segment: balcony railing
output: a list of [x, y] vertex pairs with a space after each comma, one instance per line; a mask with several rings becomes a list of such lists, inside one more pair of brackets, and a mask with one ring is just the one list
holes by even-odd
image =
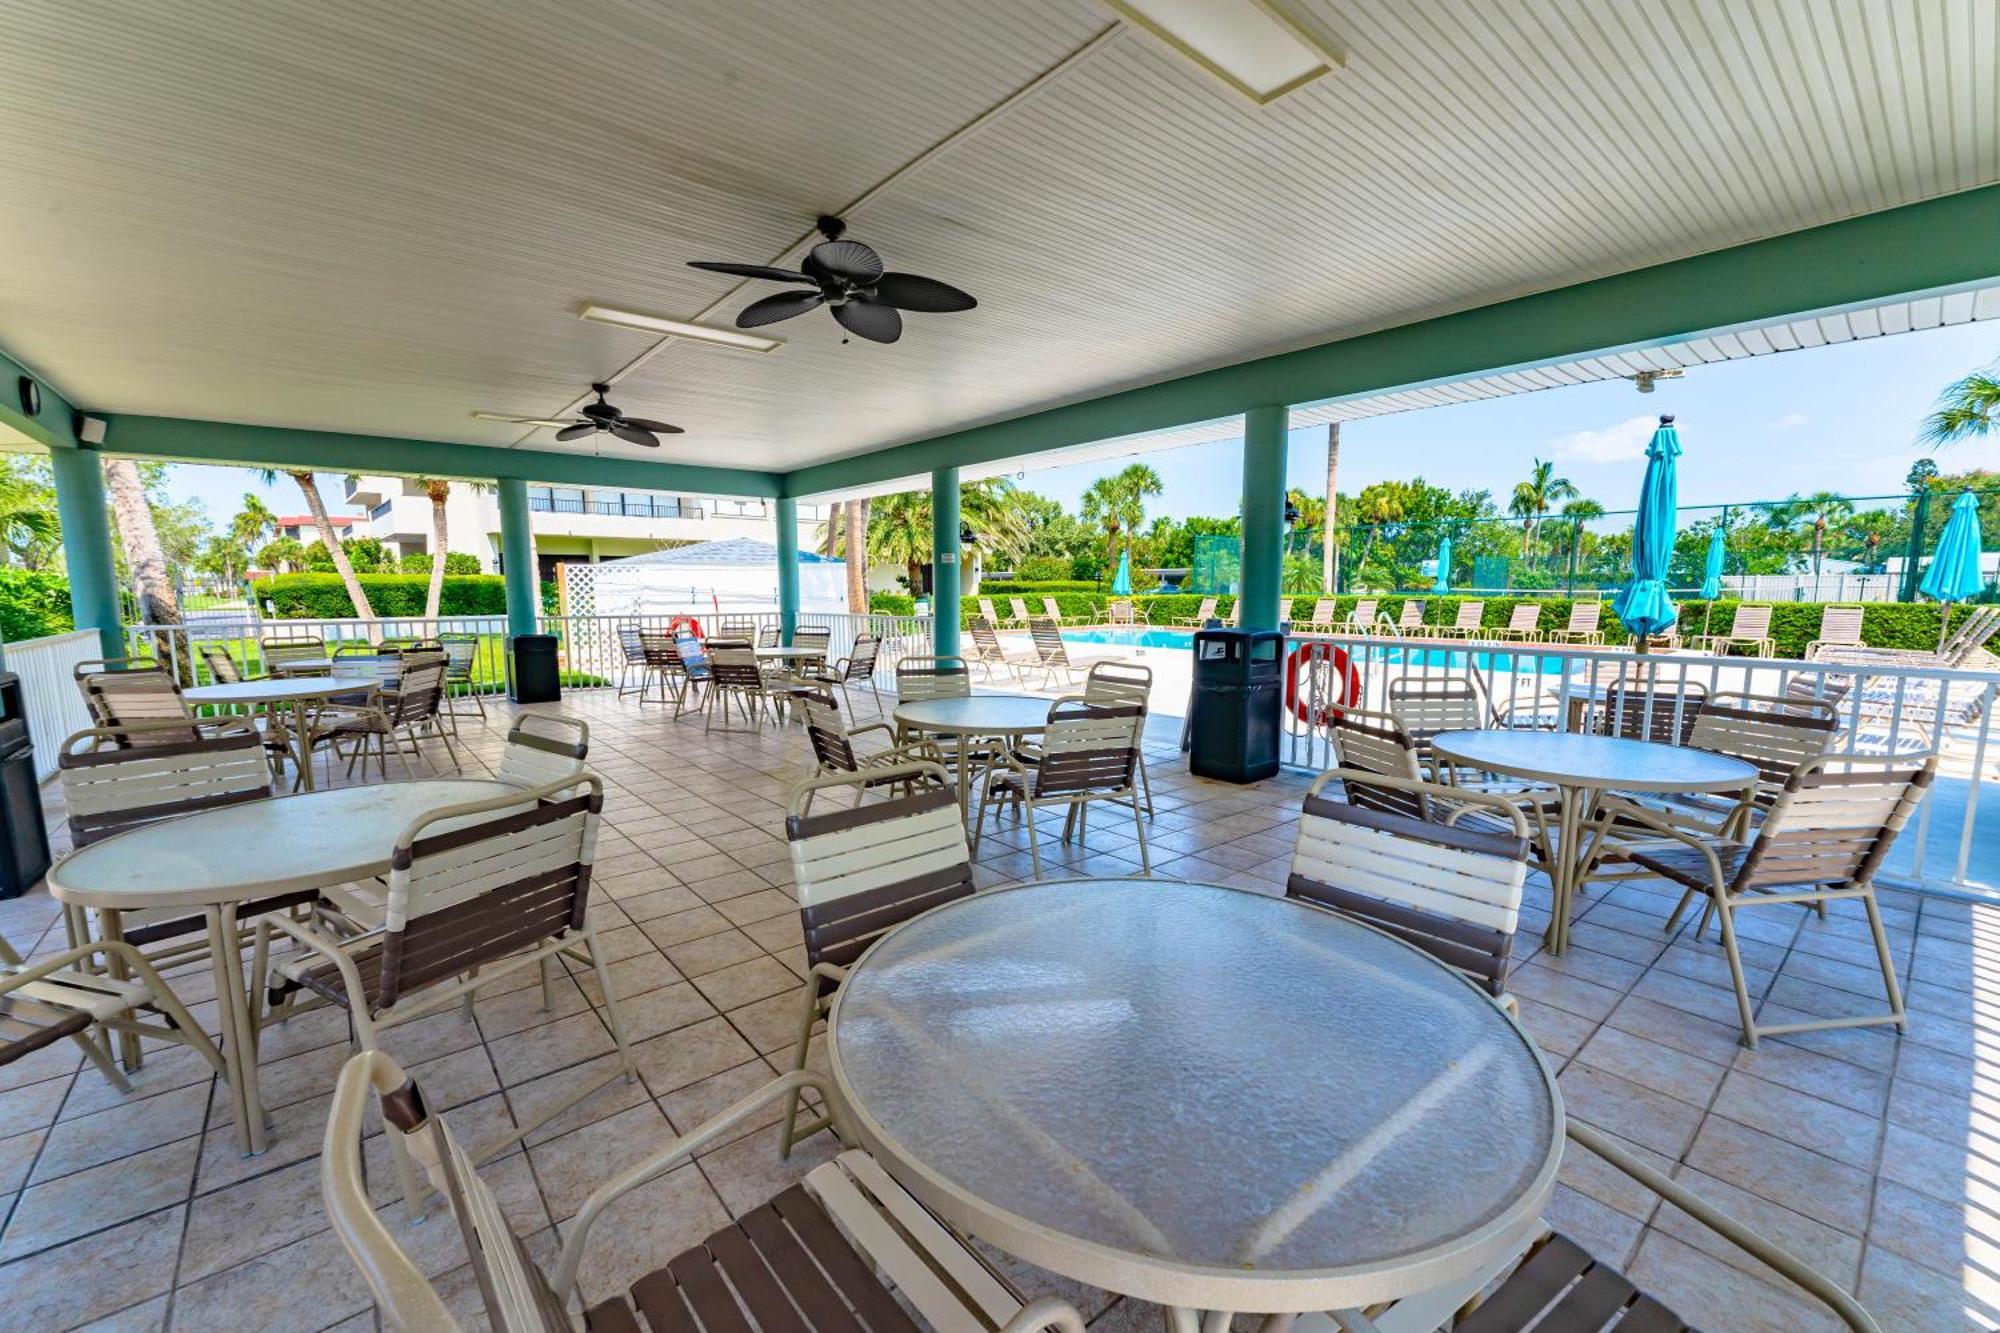
[[549, 497], [530, 497], [529, 508], [533, 512], [671, 519], [699, 519], [704, 515], [701, 505], [671, 500], [645, 501], [631, 498], [611, 500], [589, 500]]

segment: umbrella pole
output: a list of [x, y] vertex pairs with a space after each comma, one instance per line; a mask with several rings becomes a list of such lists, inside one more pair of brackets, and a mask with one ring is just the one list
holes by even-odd
[[1949, 613], [1951, 608], [1951, 601], [1947, 599], [1941, 603], [1940, 612], [1940, 633], [1936, 652], [1942, 655], [1948, 636]]

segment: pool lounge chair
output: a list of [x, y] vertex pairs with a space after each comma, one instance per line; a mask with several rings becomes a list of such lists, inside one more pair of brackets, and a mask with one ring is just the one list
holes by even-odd
[[1583, 645], [1603, 645], [1604, 635], [1600, 627], [1602, 603], [1594, 601], [1572, 603], [1566, 626], [1546, 632], [1545, 638], [1547, 642]]
[[1740, 604], [1735, 608], [1730, 629], [1726, 634], [1697, 636], [1693, 645], [1695, 652], [1707, 651], [1726, 657], [1738, 646], [1749, 649], [1752, 656], [1767, 658], [1775, 656], [1775, 646], [1770, 634], [1772, 608], [1768, 605]]
[[1808, 643], [1804, 656], [1807, 661], [1818, 660], [1821, 650], [1861, 647], [1865, 609], [1860, 606], [1840, 606], [1830, 605], [1823, 608], [1818, 634]]
[[1045, 594], [1042, 598], [1044, 616], [1058, 625], [1068, 625], [1086, 623], [1095, 618], [1090, 615], [1071, 615], [1063, 612], [1054, 596]]
[[1193, 616], [1176, 618], [1174, 623], [1198, 628], [1206, 625], [1208, 620], [1215, 617], [1218, 598], [1213, 596], [1205, 596]]
[[1379, 602], [1375, 599], [1360, 599], [1349, 613], [1341, 627], [1341, 631], [1349, 634], [1364, 635], [1373, 633]]
[[1394, 627], [1398, 635], [1422, 634], [1425, 629], [1424, 621], [1425, 601], [1413, 598], [1404, 600]]
[[1336, 598], [1324, 597], [1316, 600], [1310, 615], [1295, 623], [1294, 630], [1318, 633], [1331, 633], [1338, 628], [1336, 604]]
[[1458, 604], [1452, 625], [1438, 627], [1436, 633], [1438, 637], [1457, 638], [1477, 638], [1482, 627], [1484, 611], [1484, 601], [1463, 601]]
[[1504, 641], [1534, 642], [1542, 638], [1539, 624], [1541, 607], [1538, 602], [1524, 601], [1512, 608], [1508, 625], [1500, 630], [1497, 637]]
[[1133, 626], [1150, 624], [1146, 611], [1130, 598], [1114, 598], [1106, 604], [1105, 624], [1116, 626]]

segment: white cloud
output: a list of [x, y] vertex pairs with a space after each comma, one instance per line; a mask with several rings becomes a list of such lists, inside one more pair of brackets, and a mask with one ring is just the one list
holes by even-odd
[[1809, 419], [1805, 413], [1797, 411], [1793, 411], [1772, 422], [1771, 428], [1777, 430], [1793, 430], [1805, 425]]
[[1549, 441], [1555, 458], [1599, 464], [1621, 462], [1642, 458], [1657, 424], [1657, 417], [1650, 415], [1638, 415], [1602, 429], [1577, 431]]

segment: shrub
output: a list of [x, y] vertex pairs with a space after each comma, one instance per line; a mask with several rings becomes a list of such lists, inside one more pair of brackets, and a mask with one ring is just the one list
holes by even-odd
[[[279, 576], [253, 585], [252, 594], [259, 605], [269, 601], [275, 616], [287, 619], [337, 619], [354, 617], [355, 610], [338, 575], [318, 573]], [[447, 616], [496, 615], [505, 614], [505, 580], [497, 575], [457, 576], [447, 575], [443, 583], [439, 614]], [[429, 583], [426, 575], [365, 574], [357, 576], [376, 614], [387, 617], [422, 616]]]
[[1057, 578], [1041, 580], [1017, 579], [1008, 580], [992, 579], [981, 580], [979, 596], [1041, 594], [1045, 593], [1086, 592], [1101, 596], [1106, 595], [1103, 585], [1093, 581]]
[[1032, 556], [1017, 562], [1014, 572], [1018, 580], [1027, 582], [1061, 580], [1069, 578], [1070, 566], [1069, 561], [1047, 556]]
[[54, 572], [0, 568], [0, 638], [10, 643], [65, 633], [74, 628], [68, 579]]
[[[447, 577], [458, 575], [480, 575], [482, 571], [478, 558], [470, 553], [452, 551], [446, 553], [445, 570]], [[400, 573], [429, 575], [431, 569], [431, 555], [427, 552], [411, 552], [402, 556], [400, 562]]]

